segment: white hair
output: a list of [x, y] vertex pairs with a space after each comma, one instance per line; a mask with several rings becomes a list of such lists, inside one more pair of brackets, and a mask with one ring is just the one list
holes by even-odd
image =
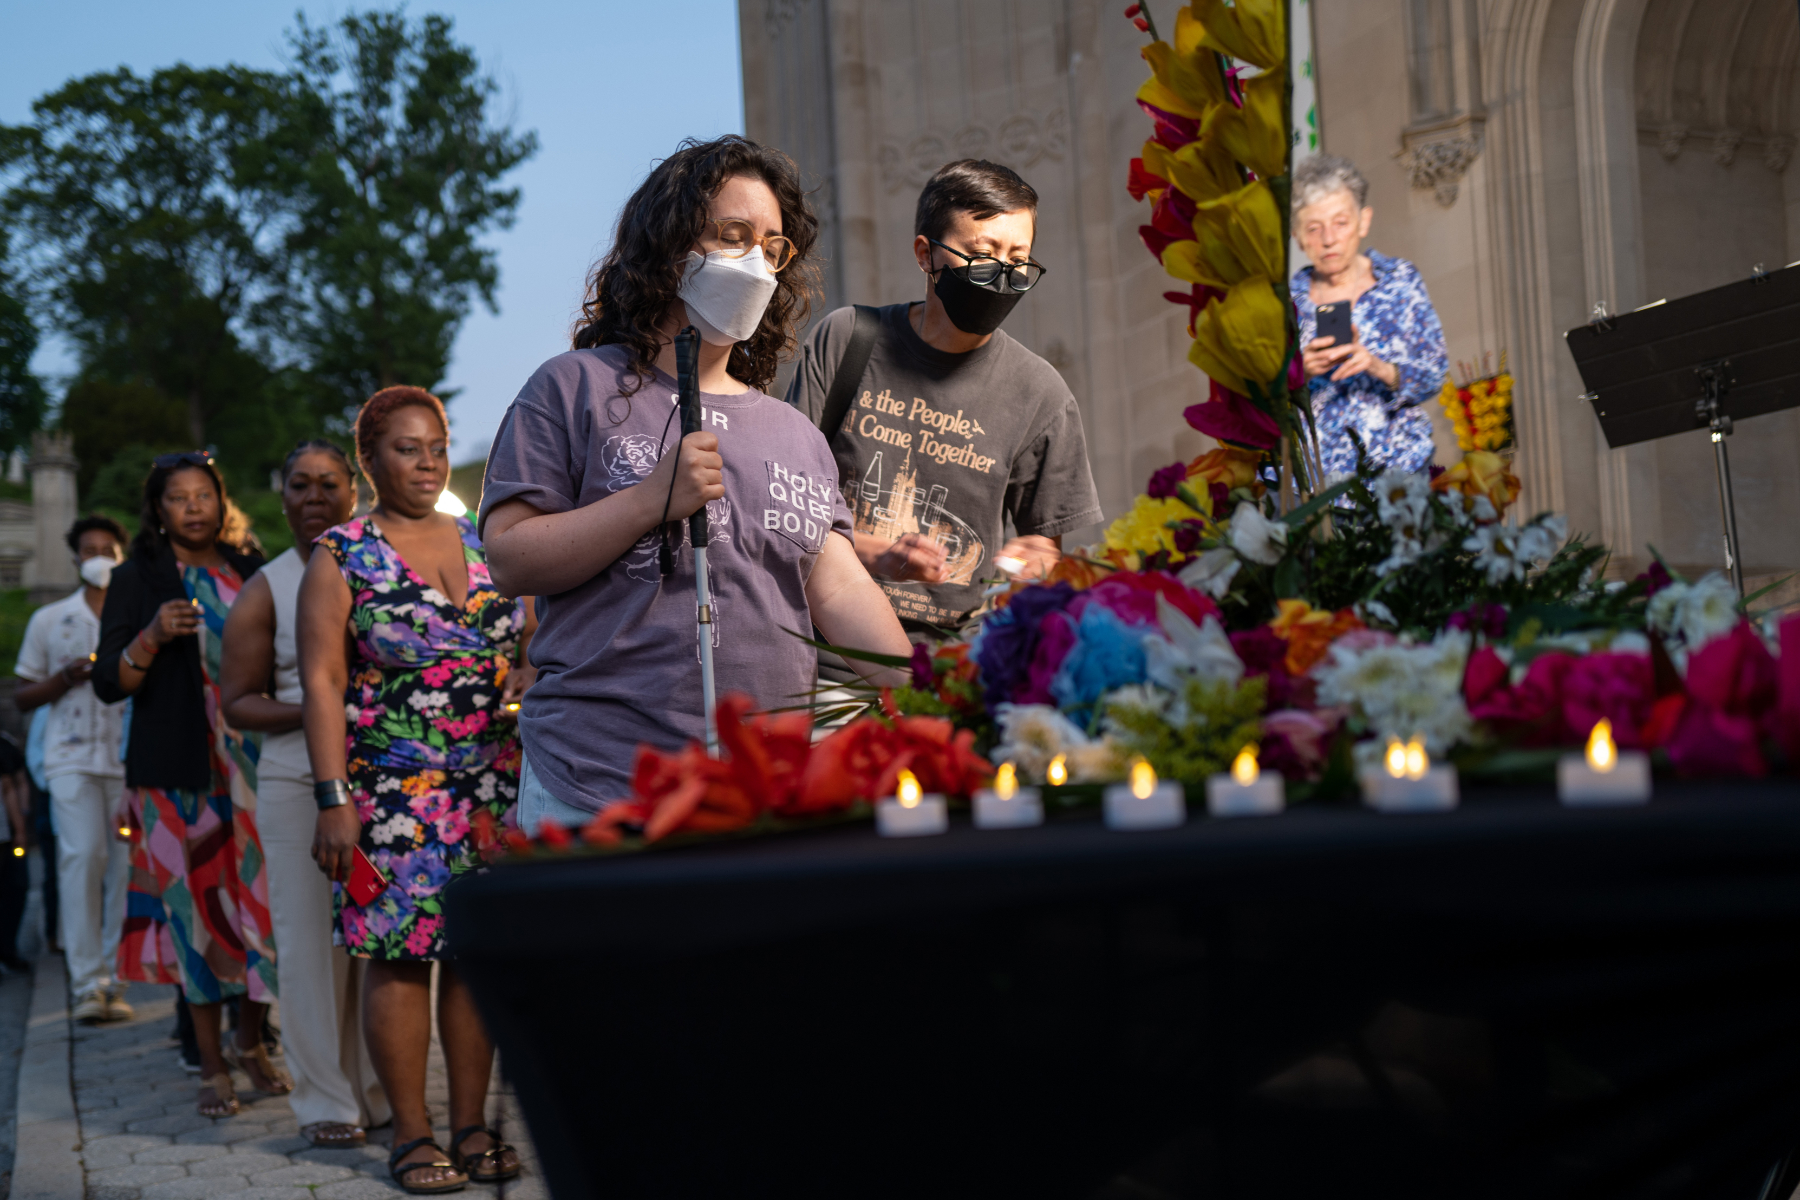
[[1359, 209], [1367, 207], [1368, 182], [1352, 161], [1339, 155], [1317, 154], [1304, 159], [1293, 171], [1291, 194], [1291, 212], [1296, 217], [1303, 208], [1320, 201], [1340, 191], [1348, 190]]

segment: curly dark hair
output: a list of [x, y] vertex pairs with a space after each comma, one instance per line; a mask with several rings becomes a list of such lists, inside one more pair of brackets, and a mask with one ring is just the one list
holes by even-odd
[[223, 477], [209, 453], [196, 452], [168, 465], [153, 465], [145, 479], [140, 504], [140, 528], [131, 545], [133, 555], [151, 557], [169, 546], [169, 540], [163, 528], [160, 504], [169, 480], [173, 475], [186, 470], [201, 470], [209, 476], [219, 498], [221, 523], [215, 540], [241, 552], [261, 552], [261, 542], [251, 531], [248, 519], [229, 497]]
[[98, 531], [104, 532], [113, 537], [122, 551], [128, 544], [128, 536], [124, 528], [116, 521], [102, 514], [91, 513], [74, 522], [67, 533], [66, 540], [71, 552], [79, 555], [80, 549], [79, 544], [81, 536], [87, 532]]
[[819, 230], [793, 161], [783, 153], [732, 134], [709, 142], [685, 139], [674, 154], [658, 163], [622, 208], [610, 251], [591, 273], [585, 302], [572, 339], [575, 350], [617, 344], [628, 348], [636, 380], [625, 394], [630, 395], [646, 382], [666, 338], [659, 329], [678, 300], [684, 256], [701, 240], [710, 202], [728, 179], [741, 176], [763, 180], [774, 193], [782, 215], [782, 234], [795, 246], [795, 258], [777, 277], [777, 286], [756, 332], [731, 350], [727, 373], [751, 387], [763, 390], [773, 382], [780, 360], [792, 351], [809, 314], [818, 276], [809, 259]]

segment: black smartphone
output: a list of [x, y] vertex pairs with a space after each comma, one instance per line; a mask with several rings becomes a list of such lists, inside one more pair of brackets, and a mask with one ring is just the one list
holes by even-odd
[[1348, 345], [1354, 340], [1352, 325], [1352, 305], [1348, 302], [1333, 302], [1318, 305], [1316, 309], [1317, 319], [1317, 338], [1334, 338], [1333, 345]]

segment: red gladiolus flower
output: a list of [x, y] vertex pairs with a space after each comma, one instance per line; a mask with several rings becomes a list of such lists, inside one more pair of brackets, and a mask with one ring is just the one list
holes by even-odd
[[1138, 4], [1132, 4], [1123, 11], [1126, 18], [1134, 18], [1138, 16], [1142, 7]]
[[1143, 17], [1133, 18], [1133, 25], [1141, 32], [1147, 32], [1149, 28], [1148, 22]]
[[1267, 449], [1279, 445], [1280, 431], [1273, 418], [1243, 397], [1213, 380], [1210, 384], [1210, 398], [1208, 402], [1186, 408], [1183, 416], [1191, 426], [1219, 441], [1255, 449]]
[[1171, 182], [1147, 170], [1141, 157], [1130, 159], [1128, 183], [1128, 192], [1134, 200], [1141, 201], [1151, 192], [1165, 189], [1171, 186]]
[[537, 837], [538, 842], [547, 848], [556, 851], [566, 850], [572, 840], [567, 830], [557, 822], [546, 820], [540, 824]]

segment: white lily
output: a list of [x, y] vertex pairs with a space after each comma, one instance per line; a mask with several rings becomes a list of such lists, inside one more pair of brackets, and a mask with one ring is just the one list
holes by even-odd
[[1161, 632], [1148, 633], [1143, 639], [1147, 678], [1153, 683], [1178, 695], [1182, 693], [1188, 680], [1196, 678], [1209, 681], [1222, 681], [1235, 686], [1243, 675], [1244, 667], [1218, 620], [1210, 614], [1198, 625], [1160, 593], [1156, 599]]
[[1285, 550], [1289, 529], [1284, 523], [1268, 520], [1256, 504], [1247, 501], [1239, 503], [1232, 516], [1230, 523], [1231, 546], [1245, 559], [1265, 565], [1272, 565], [1280, 561]]
[[1236, 552], [1230, 548], [1221, 546], [1204, 552], [1193, 559], [1179, 572], [1178, 578], [1185, 586], [1204, 592], [1215, 599], [1222, 599], [1229, 590], [1232, 581], [1242, 564]]

